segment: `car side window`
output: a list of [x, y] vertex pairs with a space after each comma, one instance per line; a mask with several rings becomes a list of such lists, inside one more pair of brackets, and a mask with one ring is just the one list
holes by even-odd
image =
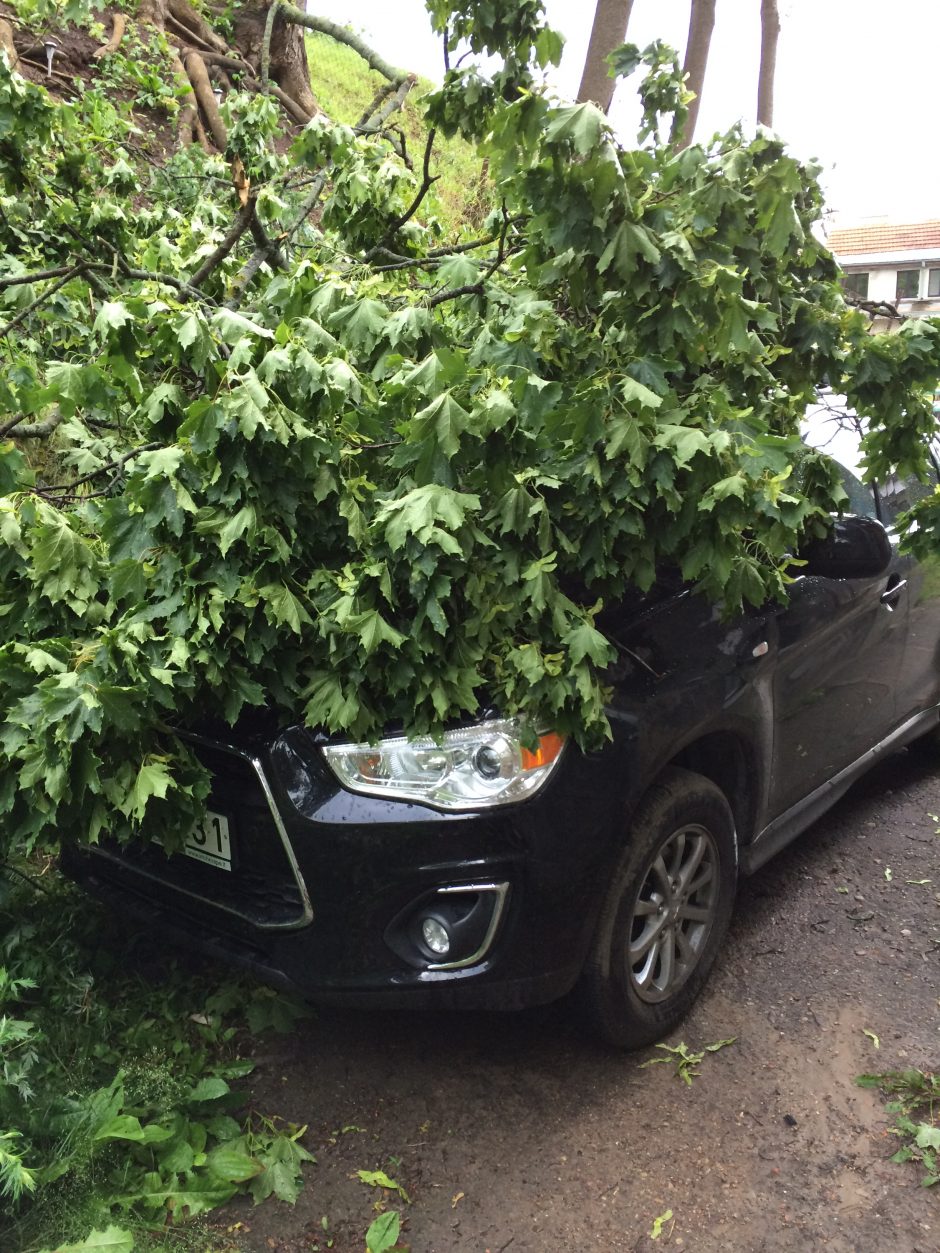
[[879, 518], [878, 504], [874, 490], [859, 478], [859, 443], [862, 431], [855, 429], [852, 422], [827, 415], [819, 418], [813, 417], [803, 428], [803, 440], [807, 445], [829, 457], [838, 467], [842, 485], [849, 499], [844, 509], [846, 513], [875, 518]]
[[883, 520], [886, 526], [894, 526], [900, 514], [908, 510], [921, 499], [935, 492], [936, 475], [931, 476], [934, 481], [925, 483], [915, 478], [899, 479], [893, 476], [883, 483], [878, 483], [878, 492], [882, 508]]
[[854, 472], [837, 460], [843, 488], [847, 493], [849, 500], [845, 509], [846, 513], [878, 519], [879, 515], [875, 494], [871, 486], [863, 483]]

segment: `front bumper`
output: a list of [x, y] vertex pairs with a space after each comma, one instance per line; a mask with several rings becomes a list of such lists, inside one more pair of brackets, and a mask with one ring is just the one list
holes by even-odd
[[[434, 1005], [443, 1007], [514, 1008], [553, 1000], [571, 988], [580, 971], [600, 905], [619, 823], [600, 759], [570, 752], [541, 792], [527, 801], [482, 813], [443, 814], [421, 805], [362, 796], [343, 790], [325, 765], [313, 737], [301, 728], [291, 728], [269, 744], [236, 747], [197, 741], [197, 751], [214, 774], [210, 808], [229, 815], [235, 848], [234, 870], [224, 871], [151, 847], [71, 850], [64, 868], [91, 891], [139, 918], [151, 931], [252, 970], [266, 980], [314, 999], [356, 1005]], [[429, 912], [453, 925], [459, 942], [454, 953], [437, 957], [424, 946], [416, 922]]]

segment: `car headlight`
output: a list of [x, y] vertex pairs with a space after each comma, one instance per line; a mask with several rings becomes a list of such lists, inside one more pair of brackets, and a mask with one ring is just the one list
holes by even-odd
[[341, 783], [352, 791], [397, 799], [419, 801], [445, 810], [471, 810], [519, 801], [533, 794], [545, 783], [559, 761], [566, 741], [556, 733], [541, 734], [534, 750], [522, 745], [522, 725], [518, 720], [490, 720], [444, 734], [440, 744], [431, 738], [385, 737], [376, 744], [331, 744], [322, 748], [325, 759]]

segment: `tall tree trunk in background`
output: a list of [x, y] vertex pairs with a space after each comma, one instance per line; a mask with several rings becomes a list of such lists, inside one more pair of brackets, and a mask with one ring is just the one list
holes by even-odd
[[692, 0], [691, 5], [689, 31], [683, 68], [687, 89], [695, 95], [690, 104], [685, 125], [681, 132], [673, 131], [673, 141], [678, 149], [686, 148], [692, 141], [695, 131], [706, 70], [715, 14], [715, 0]]
[[761, 53], [758, 87], [757, 122], [770, 128], [773, 124], [773, 103], [777, 48], [780, 24], [777, 0], [761, 0]]
[[[303, 28], [286, 20], [282, 14], [277, 14], [271, 31], [269, 72], [272, 80], [311, 117], [319, 111], [316, 99], [312, 91]], [[241, 52], [260, 69], [261, 65], [263, 38], [271, 0], [249, 0], [235, 11], [236, 44]]]
[[592, 101], [606, 113], [610, 106], [615, 85], [615, 81], [609, 75], [606, 57], [624, 41], [631, 12], [633, 0], [597, 0], [592, 30], [577, 98], [579, 102]]

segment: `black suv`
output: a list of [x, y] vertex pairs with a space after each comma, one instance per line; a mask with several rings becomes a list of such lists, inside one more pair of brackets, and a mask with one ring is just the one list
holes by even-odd
[[704, 984], [730, 920], [738, 872], [751, 873], [822, 814], [875, 759], [937, 728], [940, 697], [940, 577], [897, 551], [889, 528], [911, 485], [890, 483], [867, 489], [852, 471], [858, 438], [817, 418], [809, 438], [841, 461], [854, 515], [836, 522], [829, 538], [811, 547], [786, 607], [766, 606], [727, 624], [715, 607], [666, 576], [647, 595], [609, 612], [603, 626], [619, 651], [609, 716], [614, 740], [601, 753], [583, 754], [548, 730], [535, 750], [523, 746], [518, 725], [495, 716], [452, 731], [441, 744], [390, 737], [373, 746], [340, 743], [301, 727], [192, 741], [214, 778], [207, 822], [190, 836], [185, 852], [168, 858], [161, 848], [108, 845], [67, 855], [72, 875], [185, 944], [224, 956], [313, 998], [353, 1004], [512, 1008], [553, 1000], [577, 986], [587, 1015], [611, 1043], [636, 1047], [660, 1038], [680, 1020]]

